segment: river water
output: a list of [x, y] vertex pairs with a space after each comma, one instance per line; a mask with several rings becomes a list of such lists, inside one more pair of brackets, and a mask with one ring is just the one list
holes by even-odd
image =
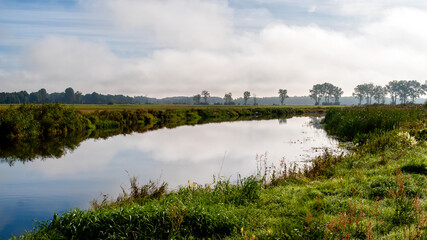
[[267, 161], [267, 165], [279, 166], [281, 161], [301, 163], [321, 154], [324, 148], [338, 151], [338, 143], [335, 139], [328, 137], [319, 124], [320, 118], [314, 117], [295, 117], [288, 119], [228, 122], [189, 126], [183, 126], [172, 129], [161, 129], [149, 132], [115, 136], [104, 140], [88, 139], [72, 152], [68, 152], [60, 158], [37, 159], [26, 162], [15, 162], [11, 166], [4, 158], [0, 164], [0, 239], [7, 238], [12, 234], [17, 235], [32, 229], [35, 219], [42, 221], [52, 217], [55, 211], [60, 213], [73, 208], [88, 209], [92, 199], [101, 199], [104, 193], [114, 198], [121, 193], [121, 187], [129, 188], [129, 177], [136, 176], [142, 185], [150, 180], [169, 183], [168, 189], [172, 190], [187, 184], [188, 180], [201, 184], [212, 184], [213, 176], [221, 177], [235, 181], [239, 173], [243, 177], [256, 174], [259, 163]]

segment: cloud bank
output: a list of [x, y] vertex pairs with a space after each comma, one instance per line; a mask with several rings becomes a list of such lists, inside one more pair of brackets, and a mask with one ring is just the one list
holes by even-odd
[[[129, 33], [142, 43], [154, 42], [151, 52], [143, 56], [125, 58], [117, 55], [105, 41], [90, 41], [73, 36], [54, 35], [41, 38], [28, 46], [21, 56], [23, 69], [18, 71], [0, 70], [0, 81], [5, 91], [27, 90], [34, 91], [44, 87], [49, 91], [61, 91], [70, 86], [85, 93], [95, 91], [99, 92], [160, 97], [179, 95], [191, 96], [205, 89], [216, 95], [222, 96], [225, 92], [232, 92], [234, 96], [240, 96], [246, 89], [260, 96], [276, 96], [279, 88], [287, 88], [290, 95], [308, 95], [308, 90], [316, 83], [330, 82], [343, 88], [345, 95], [350, 95], [357, 84], [372, 82], [379, 85], [384, 85], [393, 79], [414, 79], [424, 81], [427, 71], [425, 67], [427, 63], [427, 33], [422, 25], [427, 21], [427, 12], [422, 3], [401, 7], [405, 2], [401, 1], [381, 2], [369, 4], [364, 1], [347, 1], [333, 6], [334, 1], [326, 1], [319, 5], [316, 1], [283, 1], [289, 3], [298, 4], [314, 14], [325, 11], [352, 16], [360, 15], [373, 16], [369, 11], [376, 11], [375, 17], [352, 29], [338, 30], [313, 24], [297, 26], [278, 19], [272, 19], [255, 29], [238, 29], [237, 25], [243, 22], [250, 23], [269, 15], [267, 9], [247, 12], [264, 14], [250, 14], [250, 21], [241, 18], [241, 9], [235, 10], [225, 1], [212, 1], [190, 0], [175, 1], [169, 0], [153, 1], [115, 0], [82, 2], [82, 10], [89, 12], [96, 11], [118, 32]], [[348, 10], [352, 6], [370, 6], [371, 10], [361, 13]]]

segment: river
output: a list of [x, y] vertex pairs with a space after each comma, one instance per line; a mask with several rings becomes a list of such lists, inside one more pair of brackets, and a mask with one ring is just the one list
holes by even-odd
[[6, 159], [0, 159], [0, 238], [9, 238], [11, 234], [18, 235], [32, 228], [35, 219], [43, 221], [52, 217], [55, 211], [61, 213], [73, 208], [88, 209], [93, 199], [102, 199], [104, 194], [115, 199], [121, 192], [121, 187], [129, 188], [129, 177], [137, 176], [139, 183], [146, 183], [150, 180], [168, 183], [168, 189], [173, 190], [188, 183], [188, 181], [204, 184], [211, 184], [215, 176], [236, 181], [239, 174], [243, 177], [256, 174], [265, 166], [279, 166], [281, 161], [303, 164], [314, 157], [321, 154], [325, 148], [338, 151], [338, 141], [328, 136], [319, 124], [320, 117], [294, 117], [289, 119], [226, 122], [189, 126], [183, 126], [172, 129], [165, 128], [149, 132], [115, 136], [104, 140], [89, 139], [81, 143], [78, 147], [58, 158], [39, 158], [24, 162], [16, 161], [12, 164]]

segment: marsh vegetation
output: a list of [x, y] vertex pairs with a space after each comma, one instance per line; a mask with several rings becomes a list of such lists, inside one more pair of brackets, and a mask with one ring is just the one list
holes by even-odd
[[[266, 166], [263, 171], [274, 173], [269, 175], [262, 173], [240, 179], [235, 184], [226, 179], [217, 179], [213, 184], [204, 186], [191, 182], [175, 191], [165, 192], [162, 185], [151, 184], [139, 186], [136, 181], [132, 181], [131, 189], [116, 200], [106, 199], [99, 203], [94, 203], [91, 210], [72, 210], [60, 216], [56, 215], [49, 221], [41, 222], [31, 233], [18, 237], [22, 239], [67, 239], [71, 238], [94, 239], [197, 238], [252, 239], [425, 239], [427, 222], [426, 199], [427, 189], [426, 160], [427, 148], [425, 140], [427, 129], [427, 115], [421, 107], [398, 107], [390, 108], [381, 106], [370, 108], [353, 108], [329, 110], [324, 122], [327, 130], [341, 138], [356, 143], [352, 153], [345, 155], [333, 155], [326, 153], [322, 156], [314, 158], [312, 163], [304, 168], [296, 168], [285, 165], [273, 169]], [[350, 127], [357, 130], [347, 131]]]

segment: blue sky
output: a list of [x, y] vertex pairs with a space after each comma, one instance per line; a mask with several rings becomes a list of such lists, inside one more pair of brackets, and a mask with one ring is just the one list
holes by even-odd
[[45, 87], [49, 92], [62, 91], [69, 86], [84, 93], [95, 91], [99, 92], [160, 97], [175, 95], [193, 95], [205, 89], [218, 96], [231, 91], [235, 97], [248, 90], [259, 96], [276, 96], [278, 88], [287, 88], [290, 95], [308, 95], [308, 90], [316, 83], [330, 82], [343, 88], [345, 95], [349, 96], [357, 84], [371, 82], [382, 86], [393, 79], [414, 79], [424, 82], [427, 71], [427, 49], [425, 45], [427, 34], [424, 24], [427, 20], [427, 4], [422, 1], [384, 0], [371, 1], [365, 0], [246, 0], [74, 0], [22, 1], [0, 0], [0, 91], [35, 91]]

